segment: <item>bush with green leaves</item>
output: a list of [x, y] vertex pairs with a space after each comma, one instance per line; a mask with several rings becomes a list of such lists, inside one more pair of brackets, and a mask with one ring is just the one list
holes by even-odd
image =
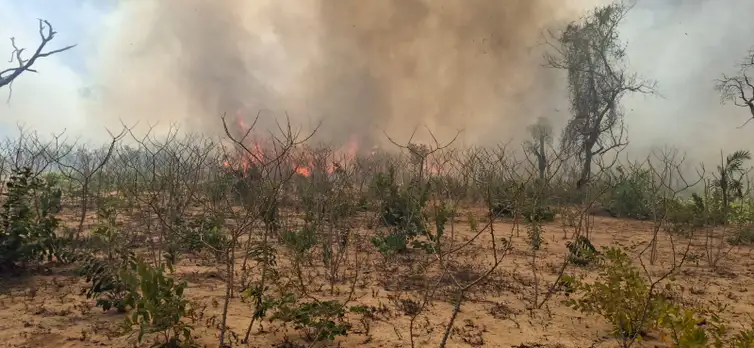
[[385, 235], [372, 237], [372, 244], [384, 255], [406, 251], [409, 244], [415, 237], [425, 235], [427, 228], [427, 217], [422, 213], [428, 199], [429, 189], [429, 184], [413, 181], [405, 186], [399, 186], [396, 180], [394, 168], [390, 168], [387, 173], [378, 174], [372, 186], [372, 190], [376, 197], [381, 202], [380, 211], [380, 222], [391, 230]]
[[512, 218], [516, 216], [520, 198], [521, 186], [508, 180], [504, 180], [490, 185], [487, 189], [488, 191], [488, 207], [496, 218]]
[[696, 194], [687, 199], [676, 199], [666, 201], [665, 210], [666, 208], [665, 217], [666, 221], [670, 224], [672, 230], [676, 226], [683, 226], [700, 227], [705, 224], [705, 209], [703, 200]]
[[441, 249], [441, 243], [444, 233], [446, 224], [453, 214], [452, 208], [451, 210], [446, 203], [442, 203], [434, 207], [435, 232], [432, 232], [431, 229], [427, 229], [426, 234], [426, 239], [421, 240], [417, 239], [412, 241], [412, 247], [414, 248], [423, 250], [429, 253], [439, 253]]
[[550, 222], [554, 221], [556, 214], [555, 210], [553, 208], [539, 204], [532, 204], [526, 207], [526, 209], [522, 213], [526, 222]]
[[174, 241], [174, 249], [184, 252], [192, 253], [201, 255], [206, 254], [213, 256], [215, 259], [220, 260], [229, 242], [228, 236], [223, 233], [223, 225], [220, 217], [211, 217], [204, 214], [192, 216], [187, 222], [176, 224], [181, 233], [175, 236], [179, 239]]
[[575, 297], [567, 300], [567, 305], [586, 314], [597, 314], [608, 320], [612, 325], [614, 334], [625, 343], [645, 335], [647, 331], [657, 320], [660, 316], [664, 298], [650, 292], [650, 286], [640, 270], [633, 265], [630, 258], [623, 250], [613, 247], [608, 247], [599, 256], [599, 273], [597, 279], [591, 283], [586, 283], [574, 278], [571, 284], [575, 291]]
[[115, 308], [118, 312], [124, 312], [128, 309], [124, 299], [132, 290], [122, 277], [125, 272], [132, 272], [136, 270], [137, 261], [136, 254], [127, 247], [127, 242], [118, 227], [116, 221], [118, 209], [122, 202], [114, 197], [107, 197], [99, 201], [97, 205], [97, 222], [88, 238], [85, 238], [85, 243], [81, 243], [81, 248], [71, 249], [68, 254], [69, 261], [76, 262], [78, 266], [77, 272], [91, 285], [85, 290], [85, 297], [96, 300], [96, 306], [101, 308], [105, 311]]
[[338, 336], [346, 336], [352, 325], [345, 320], [346, 307], [338, 301], [323, 301], [299, 302], [297, 297], [293, 294], [287, 293], [282, 296], [274, 305], [276, 312], [268, 319], [271, 321], [278, 321], [288, 324], [292, 324], [294, 329], [300, 331], [305, 339], [310, 342], [326, 341], [332, 341]]
[[649, 169], [635, 168], [627, 168], [619, 166], [614, 169], [613, 176], [610, 181], [616, 183], [613, 185], [606, 183], [612, 186], [600, 198], [600, 202], [607, 212], [614, 217], [621, 217], [638, 219], [643, 220], [649, 219], [652, 215], [653, 203], [653, 194], [651, 186], [651, 172]]
[[77, 261], [80, 265], [78, 272], [90, 285], [85, 291], [86, 298], [95, 299], [95, 305], [107, 311], [113, 308], [122, 313], [128, 311], [128, 304], [125, 300], [133, 290], [126, 279], [130, 273], [135, 271], [137, 266], [137, 259], [135, 254], [130, 251], [125, 251], [114, 254], [109, 258], [104, 259], [94, 255], [90, 255], [79, 257]]
[[720, 348], [748, 348], [754, 346], [754, 327], [746, 327], [733, 331], [720, 315], [728, 308], [717, 301], [711, 310], [703, 308], [690, 308], [681, 306], [677, 304], [668, 302], [662, 310], [662, 314], [657, 321], [658, 327], [664, 330], [663, 340], [669, 342], [671, 348], [705, 348], [709, 347]]
[[154, 267], [130, 251], [116, 253], [116, 257], [105, 259], [94, 256], [83, 257], [77, 260], [81, 265], [80, 272], [91, 285], [86, 292], [87, 298], [96, 298], [96, 305], [106, 311], [113, 308], [122, 313], [130, 311], [125, 320], [124, 327], [128, 332], [137, 331], [139, 344], [145, 335], [157, 333], [159, 337], [151, 347], [186, 347], [192, 344], [192, 327], [184, 321], [184, 317], [191, 317], [193, 313], [189, 301], [183, 296], [188, 284], [184, 281], [179, 283], [165, 274], [166, 269], [173, 272], [172, 263]]
[[574, 240], [566, 243], [566, 246], [569, 252], [568, 257], [568, 261], [572, 264], [583, 267], [591, 264], [598, 258], [599, 253], [588, 238], [582, 235], [578, 235]]
[[292, 229], [284, 231], [281, 238], [282, 243], [298, 257], [310, 250], [317, 244], [316, 227], [313, 223], [308, 223], [297, 230]]
[[754, 225], [750, 224], [745, 225], [737, 226], [734, 227], [734, 234], [727, 239], [728, 243], [732, 245], [754, 245]]
[[0, 209], [0, 270], [13, 270], [20, 266], [33, 262], [49, 261], [60, 252], [60, 241], [56, 234], [59, 223], [56, 214], [60, 211], [61, 191], [51, 183], [44, 180], [34, 174], [30, 168], [24, 167], [13, 171], [6, 185], [6, 189], [3, 194], [4, 200]]
[[754, 205], [750, 199], [743, 199], [731, 202], [728, 219], [728, 222], [733, 230], [734, 234], [728, 238], [728, 243], [735, 245], [750, 245], [754, 244]]
[[138, 342], [142, 344], [145, 334], [158, 334], [158, 338], [152, 346], [168, 348], [192, 346], [193, 342], [192, 332], [193, 327], [183, 319], [194, 315], [190, 303], [184, 296], [184, 292], [187, 287], [187, 282], [178, 282], [165, 274], [166, 268], [172, 272], [172, 265], [153, 266], [140, 259], [136, 262], [135, 272], [123, 272], [123, 279], [131, 290], [123, 301], [131, 310], [125, 320], [124, 325], [127, 330], [136, 330]]

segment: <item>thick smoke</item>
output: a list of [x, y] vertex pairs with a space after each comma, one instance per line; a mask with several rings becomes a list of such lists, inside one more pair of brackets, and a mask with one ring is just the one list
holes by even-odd
[[219, 130], [219, 113], [250, 118], [261, 112], [263, 127], [273, 127], [273, 120], [287, 114], [295, 125], [309, 129], [321, 122], [318, 134], [320, 140], [342, 143], [355, 137], [364, 142], [384, 142], [384, 131], [399, 141], [406, 141], [415, 127], [419, 126], [418, 140], [429, 141], [425, 126], [433, 131], [440, 141], [451, 139], [458, 130], [463, 130], [461, 141], [467, 144], [507, 141], [540, 116], [550, 116], [564, 94], [558, 73], [541, 68], [541, 29], [575, 18], [598, 0], [561, 1], [539, 0], [376, 0], [364, 1], [342, 0], [281, 1], [263, 0], [195, 0], [121, 1], [117, 34], [108, 39], [98, 77], [104, 89], [96, 112], [108, 124], [120, 119], [131, 122], [138, 119], [152, 123], [159, 119], [163, 129], [176, 120], [190, 130]]
[[[540, 31], [576, 18], [603, 0], [548, 1], [544, 0], [497, 1], [467, 0], [372, 0], [362, 1], [326, 0], [288, 1], [258, 0], [166, 0], [120, 1], [116, 9], [93, 10], [82, 0], [75, 5], [48, 6], [25, 2], [0, 8], [0, 38], [14, 36], [21, 45], [32, 48], [37, 42], [35, 17], [48, 18], [60, 33], [54, 46], [78, 43], [77, 49], [37, 62], [38, 74], [27, 74], [14, 83], [12, 101], [0, 107], [0, 131], [13, 132], [17, 121], [46, 134], [64, 129], [89, 141], [107, 140], [103, 127], [118, 128], [121, 119], [129, 125], [138, 120], [142, 128], [158, 122], [162, 131], [177, 121], [188, 131], [220, 132], [219, 113], [228, 112], [232, 119], [239, 109], [247, 119], [261, 111], [264, 127], [271, 128], [272, 119], [289, 113], [294, 125], [311, 128], [322, 121], [318, 139], [339, 143], [353, 137], [366, 143], [385, 141], [382, 130], [404, 142], [415, 126], [427, 125], [444, 141], [459, 129], [465, 129], [461, 144], [485, 144], [525, 137], [525, 127], [539, 116], [550, 116], [560, 125], [569, 117], [563, 73], [541, 68]], [[649, 148], [668, 144], [690, 153], [690, 161], [717, 162], [721, 151], [753, 147], [752, 123], [738, 130], [748, 116], [747, 110], [720, 104], [713, 81], [723, 72], [732, 73], [752, 44], [754, 2], [747, 0], [639, 0], [619, 30], [628, 47], [629, 70], [658, 81], [662, 97], [637, 95], [624, 99], [631, 151], [640, 157]], [[88, 73], [71, 67], [71, 61], [86, 61]], [[0, 45], [0, 53], [11, 54], [7, 43]], [[0, 91], [4, 103], [8, 90]], [[419, 140], [428, 141], [425, 131]]]
[[630, 148], [638, 155], [648, 148], [669, 145], [688, 153], [690, 162], [703, 161], [711, 165], [719, 163], [721, 152], [754, 148], [754, 139], [750, 136], [754, 130], [751, 124], [742, 129], [737, 129], [750, 115], [747, 110], [728, 105], [721, 107], [718, 93], [714, 90], [715, 80], [723, 73], [737, 73], [737, 65], [754, 45], [754, 40], [748, 33], [754, 32], [754, 22], [750, 19], [754, 10], [754, 2], [746, 0], [682, 0], [662, 1], [640, 0], [622, 25], [621, 33], [628, 45], [628, 53], [632, 70], [657, 81], [662, 97], [648, 97], [636, 95], [623, 101], [627, 108], [626, 121], [629, 127]]

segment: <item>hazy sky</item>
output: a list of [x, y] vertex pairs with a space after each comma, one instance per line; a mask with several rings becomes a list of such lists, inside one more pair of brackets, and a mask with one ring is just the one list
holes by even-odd
[[[715, 79], [721, 72], [733, 72], [736, 64], [754, 43], [754, 23], [750, 17], [754, 10], [754, 0], [640, 0], [621, 30], [628, 47], [631, 69], [657, 81], [663, 98], [638, 96], [625, 100], [630, 137], [634, 147], [639, 148], [672, 143], [687, 149], [694, 147], [701, 157], [716, 153], [722, 148], [753, 147], [754, 123], [748, 129], [736, 129], [747, 117], [746, 110], [721, 106], [713, 88]], [[10, 51], [9, 37], [14, 36], [19, 45], [32, 48], [38, 43], [36, 18], [48, 19], [59, 33], [50, 46], [54, 48], [74, 43], [80, 45], [68, 52], [39, 61], [36, 66], [38, 74], [25, 74], [13, 84], [13, 98], [5, 105], [8, 89], [0, 91], [0, 122], [3, 132], [11, 131], [20, 122], [46, 133], [68, 129], [69, 133], [95, 138], [107, 124], [112, 126], [111, 107], [102, 97], [103, 89], [117, 94], [118, 84], [131, 93], [140, 89], [139, 84], [127, 80], [130, 75], [143, 80], [145, 95], [167, 88], [158, 84], [160, 79], [176, 79], [154, 73], [152, 64], [141, 70], [137, 59], [121, 60], [112, 58], [129, 49], [150, 27], [156, 33], [164, 18], [143, 19], [145, 11], [170, 13], [170, 5], [158, 5], [152, 0], [113, 1], [99, 0], [0, 0], [0, 40], [0, 54], [6, 58]], [[283, 75], [293, 85], [311, 81], [317, 75], [307, 75], [307, 80], [295, 79], [289, 70], [305, 69], [292, 63], [284, 65], [275, 58], [265, 73], [281, 80]], [[150, 107], [153, 101], [124, 95], [117, 98], [120, 119], [125, 113], [137, 113]], [[303, 27], [311, 7], [308, 0], [288, 1], [286, 7], [287, 18], [295, 14]], [[178, 59], [166, 50], [142, 53], [148, 46], [133, 49], [148, 57], [148, 63]], [[550, 113], [563, 120], [568, 108], [553, 102], [531, 113]], [[488, 130], [489, 117], [465, 117], [474, 123], [468, 127]], [[255, 58], [255, 62], [269, 62], [282, 53], [269, 49]], [[600, 0], [572, 0], [570, 6], [588, 8]], [[263, 45], [276, 36], [256, 33], [253, 42]], [[295, 48], [315, 50], [308, 42], [296, 42]], [[157, 103], [154, 108], [164, 111], [183, 110]], [[165, 89], [174, 101], [181, 93]], [[463, 116], [457, 116], [452, 125], [463, 124]], [[478, 131], [474, 136], [489, 137], [489, 132]], [[308, 28], [284, 29], [293, 32], [306, 32]], [[438, 94], [427, 94], [416, 98], [435, 98]], [[521, 121], [511, 122], [511, 127], [521, 128]], [[123, 108], [129, 104], [143, 104], [138, 108]], [[245, 4], [243, 8], [248, 12], [256, 9]], [[247, 4], [267, 2], [260, 0], [250, 0]], [[189, 35], [201, 35], [202, 27], [196, 31]], [[454, 111], [462, 104], [453, 104]], [[563, 1], [552, 0], [553, 5]], [[421, 59], [432, 59], [431, 55]]]
[[107, 0], [66, 0], [60, 1], [38, 0], [1, 0], [0, 5], [0, 51], [3, 57], [8, 57], [11, 51], [9, 37], [15, 37], [18, 46], [34, 49], [39, 42], [37, 18], [48, 19], [58, 33], [48, 47], [53, 49], [72, 44], [79, 44], [73, 50], [38, 61], [35, 66], [39, 74], [25, 74], [14, 82], [12, 99], [7, 105], [8, 90], [4, 89], [0, 95], [2, 102], [0, 109], [0, 124], [4, 132], [14, 132], [18, 123], [36, 128], [43, 132], [56, 132], [66, 128], [76, 132], [87, 132], [90, 117], [84, 109], [83, 104], [87, 97], [87, 91], [92, 83], [89, 66], [92, 55], [98, 51], [100, 38], [97, 34], [109, 30], [106, 24], [108, 15], [115, 8], [114, 3]]

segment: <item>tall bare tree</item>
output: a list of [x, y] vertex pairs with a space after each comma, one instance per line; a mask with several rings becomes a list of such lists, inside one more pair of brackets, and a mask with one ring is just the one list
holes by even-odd
[[751, 116], [740, 128], [745, 125], [754, 118], [754, 82], [751, 75], [754, 70], [754, 50], [750, 50], [742, 62], [739, 66], [739, 71], [734, 75], [729, 75], [723, 74], [721, 78], [717, 80], [715, 89], [720, 92], [721, 100], [723, 104], [731, 103], [736, 106], [749, 109]]
[[537, 161], [537, 167], [540, 181], [546, 179], [548, 162], [547, 153], [547, 147], [551, 146], [553, 137], [552, 136], [553, 129], [549, 120], [544, 117], [539, 117], [536, 123], [528, 127], [531, 139], [524, 144], [526, 150], [535, 156]]
[[62, 48], [44, 52], [46, 45], [53, 40], [57, 32], [54, 31], [52, 26], [47, 20], [39, 19], [39, 35], [42, 40], [30, 58], [23, 58], [25, 48], [19, 48], [16, 43], [15, 38], [11, 37], [10, 39], [13, 50], [9, 62], [17, 64], [17, 66], [5, 69], [0, 72], [0, 88], [7, 86], [11, 87], [13, 81], [25, 71], [38, 72], [32, 67], [38, 59], [50, 56], [71, 49], [77, 45], [70, 45]]
[[599, 7], [580, 20], [569, 24], [564, 31], [555, 33], [549, 32], [548, 43], [553, 49], [545, 55], [548, 67], [566, 70], [568, 75], [569, 97], [573, 116], [566, 126], [562, 138], [564, 150], [578, 156], [580, 169], [577, 187], [583, 187], [590, 179], [593, 162], [609, 151], [623, 148], [627, 143], [620, 100], [629, 93], [654, 93], [654, 83], [641, 79], [634, 73], [629, 73], [625, 63], [626, 45], [621, 42], [618, 30], [619, 25], [632, 7], [620, 1], [609, 5]]

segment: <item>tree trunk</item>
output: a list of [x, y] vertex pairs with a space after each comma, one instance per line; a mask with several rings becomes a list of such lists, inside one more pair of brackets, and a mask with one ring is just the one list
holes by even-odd
[[545, 150], [545, 138], [540, 136], [539, 143], [539, 152], [537, 158], [538, 158], [538, 162], [539, 176], [540, 180], [544, 181], [546, 177], [547, 161]]
[[577, 182], [577, 189], [581, 189], [589, 182], [591, 175], [591, 166], [593, 158], [593, 154], [591, 150], [591, 146], [585, 146], [584, 155], [584, 161], [583, 161], [579, 180]]

